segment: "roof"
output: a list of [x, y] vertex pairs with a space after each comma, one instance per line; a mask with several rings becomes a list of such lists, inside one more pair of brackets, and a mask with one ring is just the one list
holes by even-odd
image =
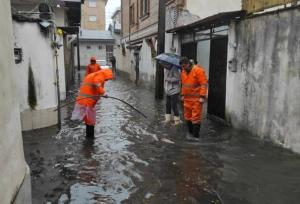
[[121, 12], [120, 8], [118, 7], [114, 12], [111, 17], [113, 19], [117, 14]]
[[114, 39], [110, 31], [106, 31], [92, 30], [88, 30], [82, 29], [81, 31], [80, 29], [80, 34], [79, 39], [82, 41], [112, 41], [112, 43], [114, 43]]
[[170, 29], [165, 32], [169, 33], [180, 32], [184, 32], [192, 30], [196, 30], [200, 31], [201, 30], [205, 30], [214, 27], [216, 27], [224, 25], [229, 25], [229, 24], [231, 20], [243, 17], [245, 15], [245, 11], [241, 10], [239, 11], [225, 12], [216, 14], [200, 20], [190, 24]]

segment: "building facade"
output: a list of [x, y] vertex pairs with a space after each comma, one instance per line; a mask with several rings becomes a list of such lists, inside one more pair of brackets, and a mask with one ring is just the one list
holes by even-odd
[[[81, 30], [79, 38], [80, 42], [80, 67], [84, 70], [89, 63], [90, 65], [90, 58], [92, 57], [96, 57], [96, 58], [100, 64], [106, 62], [104, 63], [109, 63], [109, 59], [113, 54], [113, 48], [115, 41], [110, 31], [85, 30]], [[77, 48], [75, 51], [75, 60], [77, 57]], [[77, 60], [75, 64], [77, 67]]]
[[81, 28], [85, 30], [99, 30], [104, 31], [105, 29], [105, 19], [106, 21], [105, 14], [105, 8], [107, 1], [108, 0], [85, 0], [84, 4], [82, 6], [81, 24]]
[[298, 56], [300, 55], [300, 43], [299, 39], [300, 27], [300, 16], [299, 7], [300, 3], [298, 0], [298, 6], [286, 7], [281, 7], [273, 12], [256, 14], [251, 18], [246, 18], [241, 21], [233, 21], [230, 27], [229, 34], [227, 76], [226, 91], [226, 119], [234, 128], [245, 130], [265, 140], [271, 141], [281, 146], [292, 150], [300, 154], [300, 60]]
[[[54, 1], [47, 5], [50, 14], [44, 15], [39, 9], [39, 5], [44, 2], [37, 0], [27, 2], [16, 0], [12, 0], [11, 3], [13, 10], [13, 26], [14, 46], [15, 60], [16, 66], [21, 75], [18, 81], [20, 109], [21, 113], [22, 130], [28, 130], [41, 128], [51, 126], [58, 123], [58, 115], [57, 111], [52, 111], [58, 107], [58, 100], [66, 100], [66, 80], [68, 77], [66, 74], [65, 59], [68, 60], [65, 55], [66, 43], [67, 33], [58, 28], [63, 28], [80, 24], [80, 17], [81, 1], [75, 0], [66, 2], [62, 1]], [[31, 49], [34, 44], [37, 49]], [[55, 24], [51, 21], [55, 19]]]
[[[137, 84], [142, 84], [152, 88], [154, 87], [155, 81], [156, 60], [154, 58], [156, 55], [156, 48], [157, 44], [156, 40], [158, 28], [158, 16], [159, 0], [125, 0], [121, 2], [121, 13], [122, 35], [121, 42], [122, 56], [117, 60], [120, 65], [118, 68]], [[167, 5], [173, 1], [167, 1]]]

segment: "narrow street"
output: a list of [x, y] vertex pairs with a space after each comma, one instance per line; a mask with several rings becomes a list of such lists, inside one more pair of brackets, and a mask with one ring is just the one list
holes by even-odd
[[[63, 120], [63, 127], [60, 133], [56, 135], [56, 127], [26, 132], [23, 136], [26, 160], [31, 169], [33, 204], [50, 203], [69, 203], [76, 204], [99, 203], [150, 203], [157, 204], [161, 203], [240, 204], [278, 204], [299, 203], [300, 197], [300, 156], [254, 137], [221, 125], [207, 119], [204, 119], [200, 142], [190, 142], [186, 140], [184, 127], [165, 126], [161, 124], [164, 113], [164, 101], [155, 101], [153, 92], [143, 88], [138, 88], [131, 82], [118, 78], [119, 80], [108, 82], [106, 86], [107, 94], [123, 99], [136, 107], [147, 115], [149, 119], [144, 119], [136, 112], [120, 102], [109, 99], [102, 99], [97, 106], [97, 124], [95, 128], [95, 140], [89, 140], [85, 138], [85, 124], [70, 120], [73, 104], [62, 110]], [[77, 95], [78, 82], [70, 95]], [[74, 96], [67, 99], [72, 100]]]

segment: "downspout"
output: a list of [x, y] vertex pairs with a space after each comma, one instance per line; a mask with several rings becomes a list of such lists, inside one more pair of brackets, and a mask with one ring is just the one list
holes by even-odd
[[[56, 66], [55, 70], [56, 76], [56, 83], [55, 81], [57, 96], [57, 110], [58, 108], [57, 114], [58, 120], [57, 127], [59, 132], [61, 129], [61, 114], [60, 93], [59, 76], [58, 58], [58, 50], [60, 46], [56, 40], [56, 29], [57, 29], [55, 24], [52, 20], [53, 30], [53, 40], [52, 44], [54, 48], [54, 54]], [[55, 20], [55, 15], [53, 12], [53, 14]]]
[[[79, 43], [80, 45], [79, 38], [79, 33], [77, 33], [77, 63], [78, 65], [77, 70], [80, 71], [80, 50], [79, 45], [80, 47]], [[80, 28], [79, 31], [80, 33]]]

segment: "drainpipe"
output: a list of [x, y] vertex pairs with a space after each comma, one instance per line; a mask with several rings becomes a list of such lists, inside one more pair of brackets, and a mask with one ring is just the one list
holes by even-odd
[[[77, 63], [78, 65], [77, 70], [80, 71], [80, 55], [79, 40], [79, 33], [77, 33]], [[80, 28], [79, 31], [80, 33]]]
[[57, 107], [58, 121], [57, 126], [59, 132], [61, 129], [61, 111], [60, 106], [61, 108], [60, 99], [60, 93], [59, 76], [58, 59], [58, 50], [56, 45], [55, 48], [55, 52], [56, 68], [56, 79], [57, 95], [58, 104]]

